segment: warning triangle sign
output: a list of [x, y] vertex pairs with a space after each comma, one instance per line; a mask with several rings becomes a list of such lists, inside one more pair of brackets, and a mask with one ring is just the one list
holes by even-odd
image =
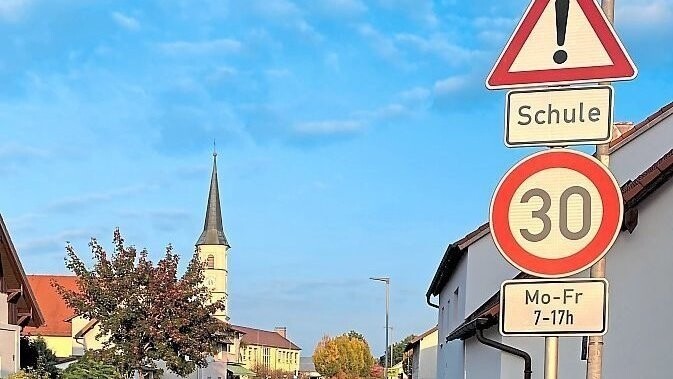
[[633, 79], [637, 74], [637, 70], [601, 9], [594, 0], [532, 0], [532, 1], [486, 80], [486, 86], [490, 89], [575, 83], [626, 80]]

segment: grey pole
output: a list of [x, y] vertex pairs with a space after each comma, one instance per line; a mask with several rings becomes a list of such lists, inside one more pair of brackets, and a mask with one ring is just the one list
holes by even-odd
[[392, 350], [390, 346], [389, 341], [389, 289], [390, 281], [387, 277], [385, 281], [386, 287], [386, 317], [385, 321], [386, 335], [386, 356], [385, 377], [387, 379], [388, 370], [392, 365], [392, 352], [391, 350], [389, 354], [389, 349]]
[[[586, 379], [602, 379], [602, 364], [603, 348], [604, 344], [603, 340], [603, 336], [594, 336], [588, 338], [587, 355], [587, 368]], [[606, 274], [606, 258], [604, 257], [591, 267], [589, 275], [593, 278], [605, 278]], [[609, 142], [596, 146], [596, 157], [609, 169]], [[608, 21], [614, 25], [614, 0], [601, 0], [601, 7]]]
[[392, 352], [389, 353], [389, 293], [390, 277], [370, 277], [371, 280], [378, 281], [385, 283], [386, 287], [386, 307], [385, 330], [385, 347], [384, 370], [384, 379], [387, 379], [388, 375], [388, 371], [390, 366], [389, 362], [391, 362], [392, 358]]
[[558, 348], [559, 336], [554, 337], [545, 337], [545, 346], [544, 369], [544, 379], [558, 379]]

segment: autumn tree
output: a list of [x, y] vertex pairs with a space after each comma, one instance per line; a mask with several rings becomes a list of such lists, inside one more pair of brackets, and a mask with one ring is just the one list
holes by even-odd
[[[407, 344], [413, 340], [416, 336], [412, 334], [397, 342], [392, 345], [392, 362], [391, 367], [397, 364], [403, 360], [404, 350]], [[384, 367], [385, 358], [385, 354], [379, 357], [379, 363]]]
[[148, 251], [144, 249], [139, 251], [133, 246], [126, 245], [121, 233], [116, 228], [113, 238], [114, 251], [109, 255], [95, 238], [89, 244], [93, 258], [93, 266], [89, 268], [78, 255], [72, 245], [67, 246], [66, 266], [78, 277], [78, 290], [72, 291], [54, 283], [59, 293], [76, 313], [88, 319], [97, 320], [101, 331], [96, 337], [102, 344], [102, 348], [92, 352], [94, 357], [112, 365], [125, 377], [131, 377], [136, 371], [143, 375], [146, 370], [155, 369], [157, 361], [164, 361], [169, 370], [183, 377], [207, 364], [207, 357], [216, 354], [220, 343], [224, 342], [229, 333], [228, 325], [210, 316], [225, 305], [220, 301], [210, 303], [210, 291], [203, 283], [204, 264], [199, 260], [197, 253], [193, 255], [183, 275], [178, 275], [179, 258], [170, 245], [166, 249], [165, 255], [155, 265], [148, 259]]
[[319, 342], [315, 350], [313, 358], [316, 370], [326, 377], [350, 378], [348, 379], [369, 377], [374, 361], [368, 346], [364, 338], [360, 338], [349, 333], [335, 338], [331, 338], [327, 335]]

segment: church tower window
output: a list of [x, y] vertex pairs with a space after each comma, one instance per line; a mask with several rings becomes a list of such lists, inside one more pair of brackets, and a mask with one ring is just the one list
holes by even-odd
[[210, 255], [208, 255], [206, 262], [206, 268], [209, 269], [214, 269], [215, 262], [214, 257], [212, 254]]

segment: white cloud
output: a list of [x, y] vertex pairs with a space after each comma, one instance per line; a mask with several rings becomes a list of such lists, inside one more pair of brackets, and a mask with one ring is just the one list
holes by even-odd
[[134, 186], [124, 187], [102, 192], [84, 194], [76, 196], [68, 197], [57, 200], [48, 205], [47, 208], [50, 211], [70, 211], [79, 209], [88, 205], [111, 200], [116, 198], [130, 196], [150, 190], [156, 189], [157, 187], [153, 185], [138, 185]]
[[359, 34], [367, 39], [375, 52], [384, 58], [389, 59], [399, 60], [401, 53], [391, 38], [381, 33], [372, 26], [368, 24], [363, 24], [358, 27]]
[[337, 72], [340, 71], [340, 63], [339, 56], [338, 54], [334, 52], [330, 52], [325, 55], [324, 59], [324, 63], [326, 67], [332, 70]]
[[[55, 234], [32, 239], [17, 243], [17, 249], [21, 251], [25, 250], [29, 251], [42, 250], [53, 250], [55, 254], [59, 254], [65, 257], [65, 249], [66, 243], [75, 240], [88, 239], [92, 237], [93, 231], [85, 229], [72, 229], [61, 231]], [[23, 254], [27, 254], [24, 251]]]
[[130, 16], [125, 15], [119, 12], [113, 12], [111, 15], [112, 19], [121, 27], [129, 31], [135, 31], [140, 28], [140, 24], [138, 20]]
[[402, 92], [397, 95], [402, 101], [413, 102], [421, 102], [427, 100], [431, 95], [431, 91], [423, 87], [415, 87], [408, 90]]
[[423, 53], [434, 55], [451, 64], [461, 64], [470, 61], [481, 53], [477, 50], [471, 50], [449, 42], [449, 37], [441, 34], [434, 34], [426, 38], [412, 34], [397, 34], [394, 39], [400, 43], [408, 45]]
[[636, 1], [617, 2], [615, 19], [618, 24], [632, 29], [641, 28], [650, 28], [662, 26], [670, 24], [673, 20], [673, 1], [669, 0], [663, 0], [647, 1], [640, 0]]
[[498, 17], [477, 17], [473, 22], [474, 26], [480, 29], [493, 29], [512, 28], [515, 24], [517, 20], [512, 18]]
[[379, 0], [379, 4], [385, 8], [394, 9], [410, 16], [410, 17], [419, 21], [424, 25], [430, 27], [438, 26], [439, 22], [437, 15], [435, 14], [433, 0]]
[[277, 19], [285, 19], [299, 16], [301, 12], [297, 5], [290, 1], [286, 0], [265, 0], [261, 1], [257, 1], [252, 5], [257, 14], [270, 18]]
[[333, 14], [348, 15], [356, 15], [364, 13], [368, 10], [367, 6], [360, 0], [322, 0], [321, 4], [324, 10]]
[[0, 159], [6, 158], [15, 159], [24, 159], [34, 157], [38, 157], [40, 158], [48, 156], [48, 152], [47, 151], [30, 146], [13, 143], [5, 143], [0, 146]]
[[33, 2], [33, 0], [0, 0], [0, 20], [9, 21], [18, 21], [25, 13], [29, 7]]
[[241, 51], [242, 45], [240, 41], [228, 38], [191, 42], [185, 41], [179, 41], [169, 42], [158, 44], [161, 50], [168, 54], [202, 54], [225, 53], [236, 53]]
[[360, 131], [366, 126], [361, 120], [322, 120], [320, 121], [312, 121], [299, 123], [294, 125], [293, 131], [299, 134], [308, 135], [335, 135], [352, 134]]
[[456, 93], [465, 89], [469, 86], [470, 82], [470, 78], [465, 75], [459, 75], [453, 76], [435, 82], [433, 89], [435, 96], [443, 96]]

